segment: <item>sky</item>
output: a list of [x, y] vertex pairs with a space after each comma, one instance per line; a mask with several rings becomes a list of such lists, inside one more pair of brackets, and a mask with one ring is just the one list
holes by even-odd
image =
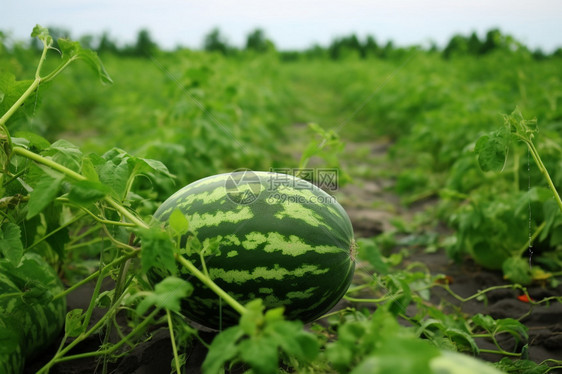
[[85, 34], [99, 35], [105, 31], [122, 44], [133, 43], [139, 30], [146, 27], [157, 44], [165, 48], [173, 48], [179, 45], [195, 48], [201, 47], [204, 35], [217, 26], [232, 45], [243, 47], [248, 32], [261, 27], [280, 49], [303, 49], [315, 44], [327, 45], [333, 38], [356, 33], [360, 38], [370, 34], [381, 44], [391, 40], [398, 46], [427, 45], [433, 42], [443, 47], [454, 34], [468, 35], [474, 31], [482, 38], [489, 29], [498, 28], [533, 49], [540, 48], [547, 53], [562, 46], [562, 0], [534, 0], [530, 1], [512, 0], [389, 0], [383, 1], [351, 0], [342, 1], [326, 0], [273, 1], [241, 0], [193, 0], [49, 0], [0, 0], [0, 30], [10, 32], [14, 39], [27, 40], [34, 24], [67, 28], [75, 38]]

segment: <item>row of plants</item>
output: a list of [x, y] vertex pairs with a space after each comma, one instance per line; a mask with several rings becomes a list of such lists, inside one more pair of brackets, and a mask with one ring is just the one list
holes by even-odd
[[[99, 85], [89, 70], [82, 68], [66, 70], [58, 76], [59, 85], [43, 82], [33, 99], [28, 101], [29, 110], [16, 113], [9, 121], [12, 132], [30, 132], [38, 134], [52, 142], [61, 137], [78, 144], [86, 151], [101, 153], [106, 152], [108, 143], [142, 157], [158, 159], [167, 165], [176, 182], [156, 178], [158, 196], [161, 201], [178, 188], [198, 178], [234, 169], [240, 165], [257, 170], [279, 166], [290, 158], [278, 150], [282, 139], [288, 139], [284, 128], [289, 121], [286, 108], [295, 103], [280, 78], [274, 74], [277, 61], [266, 58], [256, 60], [228, 61], [219, 55], [187, 51], [181, 51], [171, 54], [163, 54], [151, 60], [106, 56], [105, 67], [116, 78], [111, 85]], [[2, 64], [11, 73], [9, 81], [34, 74], [28, 66], [38, 56], [32, 49], [20, 55], [3, 55]], [[46, 69], [55, 67], [56, 53], [51, 49], [44, 64]], [[7, 97], [0, 109], [6, 111], [14, 100]]]
[[[286, 136], [276, 115], [284, 98], [294, 104], [290, 83], [317, 66], [284, 68], [269, 60], [234, 64], [214, 55], [187, 54], [196, 61], [197, 68], [184, 70], [190, 60], [182, 55], [168, 57], [168, 65], [152, 66], [164, 78], [158, 91], [149, 79], [144, 90], [136, 86], [130, 97], [110, 93], [112, 88], [93, 88], [92, 78], [65, 68], [75, 60], [84, 60], [105, 83], [112, 80], [96, 55], [74, 42], [59, 40], [63, 59], [46, 59], [53, 42], [46, 29], [38, 27], [33, 32], [45, 45], [32, 81], [15, 80], [12, 74], [1, 73], [2, 168], [2, 223], [1, 256], [8, 269], [20, 269], [22, 287], [16, 298], [49, 305], [86, 283], [96, 281], [89, 308], [66, 313], [62, 343], [40, 372], [47, 372], [56, 365], [73, 359], [98, 358], [104, 371], [140, 343], [150, 327], [167, 327], [175, 350], [170, 369], [179, 372], [189, 359], [183, 352], [200, 336], [180, 314], [180, 301], [192, 293], [191, 284], [172, 275], [153, 287], [145, 276], [151, 264], [177, 273], [176, 266], [197, 275], [196, 270], [182, 259], [178, 237], [190, 223], [180, 220], [167, 231], [148, 225], [152, 212], [176, 185], [247, 162], [255, 169], [270, 165], [277, 142], [263, 140]], [[219, 333], [210, 345], [203, 372], [222, 372], [224, 365], [266, 373], [278, 370], [309, 372], [434, 372], [459, 369], [459, 361], [482, 372], [497, 370], [456, 351], [477, 355], [482, 352], [475, 339], [489, 339], [497, 348], [490, 351], [502, 358], [495, 367], [509, 372], [534, 371], [544, 373], [557, 369], [562, 363], [553, 359], [539, 364], [526, 360], [527, 327], [514, 319], [496, 319], [484, 315], [466, 316], [455, 307], [444, 312], [443, 305], [429, 301], [434, 290], [443, 289], [461, 303], [486, 295], [492, 288], [464, 298], [451, 291], [446, 276], [431, 275], [422, 264], [400, 266], [407, 254], [384, 252], [385, 235], [377, 239], [359, 241], [358, 257], [368, 264], [358, 270], [357, 280], [346, 297], [350, 307], [325, 317], [305, 331], [301, 322], [283, 320], [281, 309], [265, 310], [259, 299], [244, 306], [231, 301], [242, 314], [239, 324]], [[92, 111], [100, 122], [85, 120], [73, 130], [95, 129], [98, 141], [74, 137], [84, 145], [79, 146], [58, 138], [73, 127], [62, 127], [50, 133], [51, 124], [42, 129], [32, 126], [48, 117], [46, 113], [68, 106], [59, 118], [79, 122], [80, 108], [70, 103], [82, 93], [90, 94], [97, 108]], [[503, 176], [481, 172], [478, 162], [486, 169], [496, 169], [506, 148], [505, 133], [498, 131], [477, 142], [478, 156], [471, 152], [477, 172], [492, 181]], [[72, 286], [62, 291], [47, 287], [25, 271], [31, 253], [36, 253]], [[339, 122], [339, 133], [361, 131], [358, 120], [370, 107], [371, 101]], [[532, 125], [516, 113], [506, 118], [507, 129], [523, 137], [533, 133]], [[393, 157], [402, 167], [402, 176], [408, 172], [408, 159], [397, 156], [413, 131], [405, 127], [396, 144]], [[98, 350], [74, 354], [71, 350], [92, 335], [100, 335], [102, 342]], [[26, 343], [11, 329], [0, 338], [14, 349]], [[538, 236], [556, 232], [558, 213], [552, 212]], [[534, 305], [559, 301], [559, 297], [533, 301], [521, 284], [498, 286], [520, 290]], [[123, 61], [122, 72], [146, 69], [146, 62]], [[365, 67], [358, 64], [348, 69], [347, 82], [356, 80]], [[511, 335], [515, 349], [504, 348], [498, 341], [498, 335]], [[413, 97], [412, 116], [424, 105], [420, 94]], [[151, 154], [155, 141], [142, 143], [141, 137], [167, 139]], [[114, 280], [115, 288], [102, 292], [100, 287], [106, 277]], [[91, 322], [94, 308], [106, 309], [102, 319]], [[265, 90], [254, 77], [264, 78], [265, 87], [280, 87], [281, 91]], [[237, 86], [234, 93], [227, 89], [211, 93], [209, 87], [224, 87]], [[186, 71], [181, 86], [174, 79], [177, 71]], [[234, 145], [229, 130], [241, 138], [243, 145]], [[547, 163], [550, 154], [539, 147], [540, 159]], [[127, 324], [117, 323], [118, 312], [127, 315]], [[198, 273], [197, 278], [210, 285], [213, 279]], [[169, 100], [156, 101], [167, 90], [172, 92]], [[250, 79], [234, 78], [240, 68]], [[17, 370], [23, 363], [9, 363], [8, 370]], [[381, 69], [392, 75], [393, 67], [382, 64]], [[399, 114], [387, 116], [400, 122], [406, 118]], [[316, 129], [329, 141], [334, 135]], [[278, 75], [269, 75], [271, 67], [279, 68]], [[553, 192], [534, 190], [538, 197]], [[215, 118], [223, 111], [229, 115], [222, 120]], [[364, 98], [346, 110], [356, 110]], [[309, 158], [321, 146], [310, 147]], [[377, 305], [376, 313], [362, 306]], [[116, 332], [120, 339], [111, 341], [109, 336]], [[551, 180], [556, 181], [558, 173], [550, 171]], [[337, 73], [328, 83], [340, 82]], [[27, 328], [42, 329], [47, 326], [39, 324]], [[432, 56], [425, 56], [428, 70]], [[45, 86], [56, 77], [57, 85]], [[420, 125], [412, 119], [410, 129]], [[467, 204], [454, 204], [453, 211]], [[241, 157], [241, 147], [249, 152]], [[121, 148], [106, 147], [108, 142]], [[63, 79], [74, 83], [66, 87]], [[183, 147], [179, 153], [166, 154]], [[293, 112], [294, 119], [303, 114]], [[24, 356], [36, 352], [19, 352]], [[532, 183], [543, 183], [538, 177]]]
[[[395, 191], [399, 193], [406, 205], [437, 196], [440, 200], [437, 217], [455, 231], [454, 237], [446, 243], [448, 254], [458, 260], [469, 254], [486, 268], [503, 270], [507, 278], [522, 284], [547, 280], [556, 286], [562, 268], [560, 261], [560, 228], [562, 217], [559, 207], [559, 193], [562, 182], [561, 147], [562, 138], [561, 117], [561, 77], [556, 61], [534, 61], [526, 52], [492, 53], [478, 58], [459, 56], [443, 61], [431, 54], [414, 51], [396, 64], [383, 61], [348, 61], [343, 66], [325, 60], [287, 68], [289, 76], [296, 80], [309, 76], [309, 82], [330, 91], [324, 95], [334, 98], [326, 110], [317, 107], [319, 121], [335, 129], [343, 138], [358, 141], [386, 137], [392, 144], [389, 153], [390, 162], [396, 166], [385, 175], [395, 178]], [[298, 86], [301, 92], [309, 94]]]

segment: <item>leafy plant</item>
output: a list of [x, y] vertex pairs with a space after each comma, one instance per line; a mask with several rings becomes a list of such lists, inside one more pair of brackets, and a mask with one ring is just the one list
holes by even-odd
[[[507, 372], [550, 372], [562, 366], [555, 358], [538, 364], [527, 360], [529, 331], [521, 321], [462, 312], [466, 302], [486, 302], [489, 292], [514, 289], [530, 307], [561, 301], [559, 295], [533, 300], [522, 283], [550, 281], [553, 285], [560, 273], [561, 218], [553, 188], [562, 180], [559, 164], [559, 65], [558, 60], [532, 61], [524, 51], [484, 54], [477, 65], [465, 55], [444, 62], [439, 55], [420, 51], [393, 50], [391, 59], [348, 59], [344, 63], [318, 59], [280, 64], [275, 54], [225, 56], [194, 51], [159, 52], [158, 60], [123, 59], [106, 53], [103, 66], [95, 54], [74, 42], [60, 39], [58, 56], [48, 30], [38, 26], [33, 33], [43, 44], [36, 71], [30, 69], [35, 50], [17, 46], [0, 56], [0, 66], [33, 79], [20, 81], [4, 70], [0, 73], [1, 209], [0, 253], [3, 263], [16, 264], [31, 255], [40, 255], [71, 287], [49, 294], [44, 285], [30, 280], [23, 301], [60, 300], [86, 283], [94, 283], [93, 297], [83, 309], [68, 310], [62, 341], [40, 372], [44, 373], [69, 360], [95, 358], [102, 372], [110, 372], [112, 363], [125, 357], [157, 328], [168, 330], [172, 347], [171, 371], [181, 372], [188, 361], [186, 350], [195, 343], [210, 348], [202, 369], [208, 373], [231, 371], [271, 372], [275, 371], [365, 373], [398, 371], [428, 373], [475, 366], [474, 373], [494, 370], [469, 356], [484, 353], [498, 357], [497, 368]], [[322, 157], [329, 166], [338, 167], [345, 139], [372, 142], [383, 136], [391, 145], [385, 171], [369, 170], [369, 176], [396, 177], [396, 188], [409, 204], [440, 195], [440, 213], [459, 234], [441, 242], [434, 233], [411, 233], [406, 222], [393, 221], [398, 230], [360, 241], [358, 254], [361, 264], [342, 308], [304, 328], [301, 322], [282, 319], [282, 309], [265, 310], [259, 299], [244, 306], [220, 289], [205, 272], [179, 254], [188, 250], [200, 255], [203, 265], [210, 246], [180, 239], [191, 227], [183, 215], [173, 213], [167, 230], [149, 221], [158, 204], [181, 184], [242, 165], [260, 170], [293, 162], [292, 157], [280, 152], [279, 142], [293, 148], [297, 142], [287, 123], [322, 122], [310, 128], [316, 136], [304, 150], [300, 166], [306, 168]], [[444, 244], [458, 257], [468, 249], [484, 265], [502, 269], [511, 284], [495, 285], [464, 297], [451, 290], [449, 276], [431, 274], [424, 264], [411, 262], [408, 253], [421, 247], [433, 251]], [[210, 345], [179, 313], [181, 302], [192, 293], [193, 285], [177, 277], [186, 272], [198, 278], [240, 314], [240, 323], [217, 334]], [[517, 101], [547, 124], [540, 131], [516, 112], [506, 118], [506, 127], [472, 142], [488, 131], [496, 112], [505, 112]], [[111, 83], [107, 70], [119, 78], [111, 89], [92, 83], [86, 72], [67, 68], [82, 59], [102, 82]], [[152, 287], [145, 276], [152, 265], [171, 273]], [[96, 350], [78, 351], [83, 342], [94, 336], [102, 342]], [[526, 148], [531, 159], [545, 168], [534, 172], [525, 161]], [[0, 329], [0, 340], [11, 345], [14, 337]], [[533, 244], [532, 268], [523, 256]], [[101, 291], [108, 279], [115, 287]], [[423, 222], [435, 222], [434, 216], [426, 215]], [[104, 315], [98, 320], [94, 318], [96, 308]], [[538, 185], [546, 178], [548, 189]], [[532, 214], [529, 239], [529, 208]], [[57, 138], [71, 136], [71, 142]]]
[[[550, 276], [537, 266], [531, 268], [526, 260], [520, 258], [527, 252], [532, 253], [533, 242], [539, 241], [555, 249], [560, 243], [556, 235], [557, 229], [562, 222], [562, 201], [542, 160], [533, 140], [538, 131], [536, 120], [530, 121], [524, 119], [520, 111], [516, 109], [511, 115], [505, 117], [505, 126], [489, 135], [484, 135], [476, 142], [474, 150], [477, 156], [480, 168], [485, 172], [501, 172], [506, 168], [508, 151], [512, 150], [516, 155], [515, 167], [516, 189], [498, 190], [491, 190], [474, 189], [469, 196], [469, 204], [461, 205], [452, 216], [451, 221], [458, 230], [456, 248], [464, 248], [476, 261], [484, 266], [495, 269], [502, 269], [506, 278], [522, 284], [528, 284], [534, 279], [544, 279]], [[519, 191], [518, 169], [520, 157], [517, 153], [518, 149], [511, 144], [516, 141], [524, 142], [546, 181], [550, 191], [528, 185], [528, 191]], [[514, 231], [514, 226], [522, 229]], [[532, 229], [533, 222], [536, 227]]]

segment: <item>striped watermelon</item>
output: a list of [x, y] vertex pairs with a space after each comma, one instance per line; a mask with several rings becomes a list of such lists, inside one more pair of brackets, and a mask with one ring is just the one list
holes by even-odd
[[[307, 181], [284, 174], [246, 171], [218, 175], [205, 178], [188, 185], [173, 195], [160, 206], [153, 217], [165, 223], [173, 211], [179, 208], [188, 220], [190, 231], [203, 243], [216, 238], [219, 242], [219, 249], [205, 259], [210, 278], [243, 305], [256, 298], [262, 298], [266, 308], [284, 306], [287, 319], [299, 319], [305, 322], [314, 320], [332, 308], [343, 296], [350, 284], [355, 267], [353, 230], [348, 216], [334, 198]], [[194, 321], [211, 328], [220, 328], [238, 323], [239, 315], [203, 284], [185, 271], [184, 276], [196, 287], [193, 295], [184, 301], [183, 313]], [[197, 253], [186, 257], [201, 269], [201, 263]]]
[[23, 371], [26, 359], [33, 358], [38, 352], [54, 342], [61, 332], [64, 323], [66, 312], [66, 302], [65, 298], [52, 299], [54, 295], [63, 291], [62, 283], [55, 272], [43, 258], [33, 253], [26, 253], [23, 257], [20, 264], [16, 267], [5, 259], [0, 259], [0, 296], [0, 325], [0, 373], [19, 373]]

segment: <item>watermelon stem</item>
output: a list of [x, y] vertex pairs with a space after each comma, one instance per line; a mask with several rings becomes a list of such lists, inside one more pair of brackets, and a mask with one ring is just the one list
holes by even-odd
[[237, 301], [216, 284], [209, 276], [207, 276], [202, 272], [191, 262], [180, 255], [175, 255], [176, 259], [180, 264], [186, 268], [195, 276], [208, 287], [219, 296], [223, 299], [234, 309], [241, 315], [247, 314], [248, 310], [244, 306]]
[[168, 324], [168, 328], [170, 333], [170, 340], [171, 342], [174, 359], [175, 368], [177, 373], [181, 373], [181, 366], [177, 348], [175, 340], [173, 325], [171, 314], [169, 309], [166, 309], [166, 315]]
[[[13, 147], [13, 152], [22, 156], [49, 167], [54, 170], [58, 171], [75, 180], [80, 181], [84, 181], [88, 179], [80, 174], [58, 163], [19, 146]], [[142, 228], [148, 229], [149, 227], [146, 223], [133, 214], [122, 205], [117, 202], [110, 196], [105, 196], [104, 201], [109, 205], [120, 213], [124, 217], [125, 217], [135, 225]]]
[[210, 278], [207, 268], [206, 263], [204, 259], [204, 255], [202, 250], [200, 253], [200, 258], [203, 271], [203, 272], [206, 277]]

